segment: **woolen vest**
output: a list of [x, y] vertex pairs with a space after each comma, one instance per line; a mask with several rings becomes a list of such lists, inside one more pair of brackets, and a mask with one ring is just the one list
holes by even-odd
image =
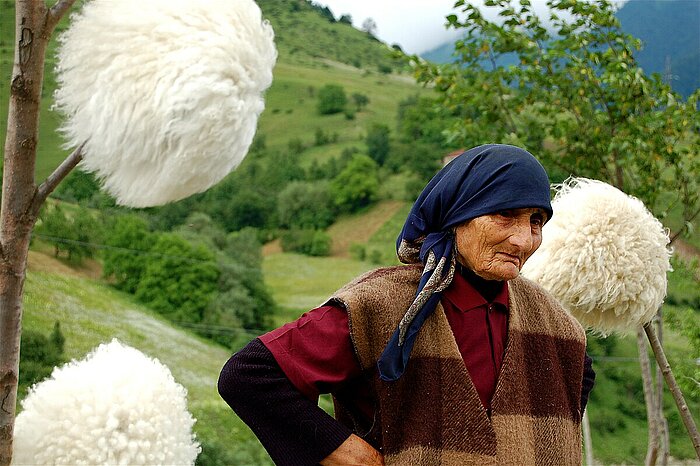
[[348, 313], [351, 339], [358, 359], [366, 375], [369, 388], [361, 391], [375, 407], [372, 419], [356, 408], [357, 386], [334, 394], [337, 419], [384, 453], [386, 464], [417, 465], [581, 465], [580, 402], [585, 349], [585, 333], [579, 323], [572, 317], [542, 288], [522, 277], [509, 281], [509, 312], [507, 346], [492, 403], [492, 411], [489, 417], [470, 378], [441, 304], [426, 321], [420, 331], [405, 373], [399, 380], [392, 382], [380, 381], [375, 363], [413, 298], [423, 268], [419, 265], [384, 268], [367, 273], [340, 289], [330, 301], [344, 305]]

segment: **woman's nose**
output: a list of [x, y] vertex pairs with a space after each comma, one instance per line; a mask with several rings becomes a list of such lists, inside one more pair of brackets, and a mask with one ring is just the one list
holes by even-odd
[[523, 251], [528, 252], [532, 247], [533, 243], [533, 239], [530, 225], [529, 218], [527, 222], [519, 222], [513, 227], [514, 229], [509, 239], [511, 243], [519, 248]]

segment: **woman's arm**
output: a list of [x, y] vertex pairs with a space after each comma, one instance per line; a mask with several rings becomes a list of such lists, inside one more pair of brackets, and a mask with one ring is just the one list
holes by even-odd
[[595, 379], [596, 374], [592, 367], [592, 360], [586, 352], [584, 359], [584, 368], [582, 384], [581, 403], [581, 413], [585, 412], [584, 411], [588, 401], [589, 395], [594, 385]]
[[[272, 354], [259, 339], [255, 339], [243, 349], [231, 357], [222, 370], [218, 384], [219, 392], [223, 398], [256, 435], [276, 464], [288, 466], [315, 465], [345, 445], [335, 457], [340, 459], [349, 457], [343, 453], [352, 432], [327, 414], [310, 399], [299, 392], [284, 374]], [[326, 464], [354, 464], [333, 462]]]

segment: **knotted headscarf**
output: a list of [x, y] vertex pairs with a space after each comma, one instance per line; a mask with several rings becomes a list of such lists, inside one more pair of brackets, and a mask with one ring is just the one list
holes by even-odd
[[397, 241], [397, 254], [402, 263], [422, 263], [424, 267], [415, 297], [378, 361], [378, 367], [381, 380], [396, 381], [404, 372], [419, 329], [436, 308], [442, 293], [451, 283], [455, 272], [454, 228], [470, 219], [504, 210], [523, 208], [540, 208], [547, 212], [547, 218], [551, 218], [550, 190], [548, 177], [542, 165], [528, 151], [509, 145], [490, 144], [476, 147], [461, 154], [435, 175], [415, 201]]

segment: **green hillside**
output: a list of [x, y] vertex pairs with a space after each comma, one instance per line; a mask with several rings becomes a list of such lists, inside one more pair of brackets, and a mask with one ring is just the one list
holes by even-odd
[[32, 265], [41, 260], [44, 270], [52, 268], [62, 270], [61, 266], [51, 259], [36, 253], [31, 258], [25, 289], [23, 326], [25, 331], [47, 332], [58, 320], [66, 340], [65, 359], [80, 359], [97, 346], [115, 338], [159, 360], [171, 370], [175, 379], [187, 389], [189, 410], [197, 420], [195, 430], [199, 439], [204, 445], [203, 457], [216, 458], [223, 464], [270, 464], [267, 456], [246, 426], [233, 414], [216, 392], [216, 383], [220, 369], [231, 355], [230, 351], [181, 329], [177, 329], [153, 311], [134, 301], [131, 297], [97, 281], [63, 274], [32, 270]]

